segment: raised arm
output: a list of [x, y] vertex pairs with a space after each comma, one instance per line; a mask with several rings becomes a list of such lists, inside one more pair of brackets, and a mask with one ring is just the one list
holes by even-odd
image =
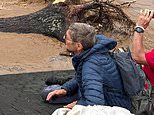
[[148, 26], [154, 14], [154, 11], [146, 9], [146, 10], [143, 11], [143, 9], [141, 12], [137, 20], [137, 21], [134, 34], [132, 48], [132, 56], [135, 61], [136, 59], [136, 62], [144, 65], [147, 65], [147, 61], [146, 61], [144, 48], [143, 44], [144, 36], [144, 31]]

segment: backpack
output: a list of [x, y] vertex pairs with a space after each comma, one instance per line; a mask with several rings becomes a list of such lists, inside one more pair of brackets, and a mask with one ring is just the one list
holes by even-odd
[[[153, 105], [150, 97], [151, 93], [152, 87], [145, 74], [141, 68], [141, 66], [135, 62], [132, 58], [130, 51], [129, 49], [128, 51], [124, 52], [116, 52], [118, 53], [111, 52], [111, 56], [115, 62], [120, 73], [123, 84], [124, 90], [128, 96], [130, 96], [132, 104], [132, 110], [131, 112], [137, 115], [144, 115], [144, 114], [148, 115], [152, 115], [153, 109]], [[145, 86], [146, 84], [146, 88]]]

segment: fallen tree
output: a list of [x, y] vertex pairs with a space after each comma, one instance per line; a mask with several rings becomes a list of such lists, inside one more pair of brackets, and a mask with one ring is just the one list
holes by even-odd
[[0, 18], [0, 31], [2, 32], [6, 32], [27, 33], [36, 33], [54, 37], [58, 39], [59, 41], [63, 41], [63, 35], [64, 35], [66, 31], [68, 26], [73, 22], [83, 22], [88, 23], [91, 25], [95, 26], [98, 32], [101, 33], [109, 32], [118, 36], [126, 36], [126, 35], [130, 36], [132, 32], [132, 30], [135, 24], [134, 23], [123, 11], [120, 6], [117, 5], [112, 2], [114, 1], [110, 1], [106, 0], [108, 1], [95, 1], [83, 4], [75, 5], [68, 3], [70, 2], [54, 4], [50, 4], [46, 7], [43, 9], [28, 15], [6, 18]]

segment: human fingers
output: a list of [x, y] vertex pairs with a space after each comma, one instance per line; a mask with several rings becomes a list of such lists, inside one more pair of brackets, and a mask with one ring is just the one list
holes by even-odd
[[146, 9], [145, 17], [148, 18], [149, 18], [150, 14], [150, 10], [148, 9]]
[[68, 104], [62, 107], [72, 109], [73, 107], [72, 103], [70, 104]]
[[146, 9], [146, 11], [145, 22], [148, 26], [153, 16], [153, 11], [148, 9]]
[[[137, 20], [137, 21], [136, 25], [137, 23], [137, 26], [142, 26], [145, 30], [147, 28], [152, 18], [151, 10], [147, 9], [143, 10], [140, 11], [140, 15]], [[153, 13], [153, 12], [152, 11], [152, 13]]]
[[50, 92], [47, 96], [46, 101], [49, 101], [55, 94], [52, 92]]
[[141, 13], [145, 16], [145, 20], [147, 18], [153, 18], [154, 14], [154, 10], [145, 9], [144, 12], [142, 9]]
[[144, 10], [142, 8], [140, 11], [140, 15], [143, 15], [144, 17]]
[[66, 95], [66, 93], [67, 93], [65, 89], [57, 89], [59, 90], [55, 90], [49, 93], [46, 99], [48, 101], [54, 96], [59, 96]]
[[75, 101], [71, 103], [64, 106], [62, 107], [66, 108], [70, 108], [71, 109], [76, 105], [77, 101]]
[[143, 13], [144, 15], [145, 16], [149, 15], [149, 9], [145, 9]]
[[150, 13], [150, 18], [154, 18], [154, 10], [151, 10]]
[[139, 16], [138, 16], [136, 25], [140, 26], [144, 26], [145, 20], [145, 10], [141, 9], [140, 12]]
[[150, 13], [150, 10], [148, 9], [143, 9], [145, 10], [141, 9], [140, 12], [140, 17], [141, 15], [143, 19], [143, 16], [145, 18], [149, 17]]

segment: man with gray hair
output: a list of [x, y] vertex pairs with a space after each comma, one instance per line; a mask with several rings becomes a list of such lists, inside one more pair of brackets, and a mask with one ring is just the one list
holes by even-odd
[[74, 68], [76, 73], [74, 78], [67, 82], [63, 84], [61, 88], [48, 93], [46, 100], [47, 101], [49, 101], [53, 99], [53, 97], [58, 96], [70, 96], [76, 94], [74, 93], [78, 93], [78, 98], [74, 100], [74, 102], [67, 105], [64, 107], [71, 108], [76, 104], [79, 105], [85, 105], [83, 106], [91, 105], [91, 106], [95, 105], [116, 106], [122, 107], [131, 110], [131, 103], [130, 99], [124, 91], [122, 81], [115, 63], [109, 54], [109, 50], [112, 50], [117, 44], [117, 42], [102, 35], [96, 35], [95, 28], [87, 24], [81, 23], [74, 23], [69, 26], [69, 27], [66, 33], [65, 38], [66, 46], [68, 50], [74, 53], [74, 55], [72, 61]]

